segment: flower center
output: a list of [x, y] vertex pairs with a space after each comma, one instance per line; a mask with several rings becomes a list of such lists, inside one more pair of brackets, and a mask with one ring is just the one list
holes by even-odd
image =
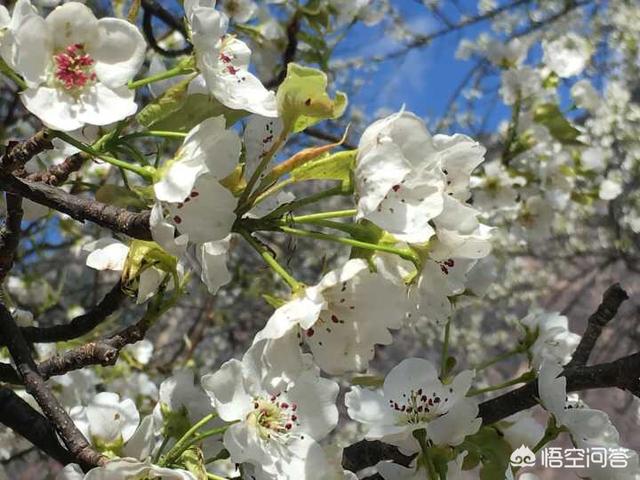
[[95, 83], [96, 77], [94, 70], [95, 61], [86, 53], [82, 44], [72, 44], [67, 47], [61, 52], [53, 56], [55, 66], [54, 77], [57, 83], [62, 86], [65, 90], [72, 91], [76, 91], [81, 89], [88, 85]]
[[[401, 414], [401, 420], [403, 423], [416, 424], [427, 422], [434, 418], [445, 414], [450, 408], [449, 401], [449, 397], [444, 391], [438, 392], [426, 393], [426, 389], [420, 388], [402, 394], [402, 399], [397, 401], [393, 400], [389, 400], [389, 406], [395, 411]], [[454, 393], [450, 387], [449, 394]]]
[[280, 394], [272, 396], [268, 399], [256, 397], [253, 402], [253, 410], [248, 414], [247, 419], [249, 423], [255, 425], [261, 438], [266, 439], [286, 437], [299, 423], [299, 418], [297, 412], [297, 405], [280, 399]]

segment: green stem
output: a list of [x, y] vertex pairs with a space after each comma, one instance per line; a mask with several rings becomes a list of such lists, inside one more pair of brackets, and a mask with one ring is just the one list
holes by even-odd
[[24, 90], [28, 88], [26, 83], [19, 74], [18, 75], [0, 56], [0, 72], [13, 81], [18, 86], [20, 90]]
[[[241, 214], [251, 209], [253, 203], [249, 201], [254, 187], [259, 179], [261, 174], [269, 163], [274, 155], [286, 141], [288, 134], [286, 130], [283, 130], [269, 150], [264, 156], [250, 178], [242, 194], [238, 203], [239, 207], [239, 213]], [[257, 191], [253, 198], [253, 201], [260, 195]]]
[[301, 288], [301, 284], [282, 267], [272, 254], [255, 239], [251, 235], [247, 230], [239, 230], [239, 232], [245, 239], [263, 259], [267, 265], [287, 283], [294, 292]]
[[212, 420], [217, 417], [217, 413], [210, 413], [194, 424], [175, 444], [160, 461], [160, 465], [163, 466], [169, 464], [180, 456], [184, 450], [186, 450], [189, 446], [191, 437], [202, 427]]
[[135, 81], [131, 81], [127, 84], [129, 89], [136, 89], [149, 84], [152, 83], [185, 74], [191, 73], [194, 71], [190, 68], [186, 68], [183, 66], [179, 65], [175, 67], [151, 76], [147, 77]]
[[339, 236], [318, 232], [302, 230], [285, 226], [281, 226], [277, 228], [282, 232], [297, 236], [321, 240], [330, 241], [368, 250], [380, 251], [397, 255], [404, 259], [408, 260], [417, 265], [420, 261], [415, 254], [408, 248], [404, 249], [396, 248], [391, 246], [374, 244]]
[[479, 364], [471, 368], [477, 371], [482, 370], [494, 364], [509, 358], [515, 355], [522, 353], [523, 351], [522, 347], [517, 347], [516, 349], [509, 351], [495, 357], [494, 358]]
[[104, 154], [100, 152], [91, 146], [85, 144], [75, 139], [66, 133], [53, 130], [52, 134], [56, 137], [72, 145], [88, 154], [98, 158], [108, 163], [123, 169], [131, 171], [135, 173], [149, 181], [153, 181], [153, 174], [150, 169], [132, 164]]
[[448, 353], [449, 348], [450, 334], [451, 322], [452, 321], [448, 320], [445, 325], [444, 332], [444, 337], [442, 353], [441, 358], [441, 369], [440, 376], [442, 380], [446, 376]]
[[162, 131], [158, 131], [150, 130], [148, 131], [144, 131], [131, 133], [121, 137], [118, 140], [119, 144], [121, 142], [127, 141], [131, 139], [147, 137], [154, 137], [176, 139], [184, 139], [188, 134], [180, 132]]
[[323, 199], [339, 195], [348, 195], [352, 192], [345, 191], [341, 185], [339, 185], [329, 189], [294, 201], [281, 206], [268, 215], [267, 218], [276, 218], [280, 217], [285, 213], [296, 210], [310, 204], [315, 203]]
[[486, 393], [506, 388], [513, 385], [521, 383], [525, 383], [535, 378], [535, 374], [533, 372], [529, 371], [516, 378], [512, 379], [500, 384], [483, 388], [477, 389], [473, 389], [468, 391], [467, 396], [475, 396], [484, 393]]
[[225, 432], [229, 428], [230, 424], [224, 426], [213, 429], [194, 435], [190, 441], [187, 447], [188, 448], [197, 443], [198, 443], [207, 438], [221, 434]]
[[357, 211], [356, 209], [348, 209], [346, 210], [332, 211], [291, 217], [291, 220], [295, 223], [314, 223], [314, 221], [328, 219], [337, 218], [352, 217], [356, 215]]
[[296, 182], [295, 178], [291, 177], [284, 180], [274, 185], [257, 196], [253, 202], [253, 206], [257, 205], [263, 201], [268, 197], [281, 190], [285, 187]]
[[[309, 220], [303, 223], [309, 224], [341, 231], [346, 233], [352, 236], [357, 238], [361, 232], [362, 227], [356, 224], [350, 223], [339, 222], [328, 220], [316, 219], [318, 220]], [[292, 218], [289, 217], [277, 222], [277, 225], [284, 226], [291, 226], [295, 221], [291, 222]]]

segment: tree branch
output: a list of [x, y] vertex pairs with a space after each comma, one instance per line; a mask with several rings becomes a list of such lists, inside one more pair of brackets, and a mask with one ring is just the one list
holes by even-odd
[[31, 158], [45, 150], [52, 149], [53, 146], [50, 140], [51, 136], [47, 130], [40, 130], [27, 140], [20, 142], [10, 142], [7, 146], [4, 154], [0, 160], [0, 174], [9, 174], [18, 169], [23, 167]]
[[92, 365], [112, 366], [116, 363], [121, 349], [127, 345], [135, 343], [143, 339], [151, 323], [146, 314], [140, 321], [107, 338], [91, 342], [52, 357], [38, 364], [38, 370], [44, 378], [60, 375]]
[[574, 367], [586, 365], [593, 349], [605, 326], [613, 319], [622, 303], [629, 298], [626, 292], [616, 283], [611, 286], [604, 292], [601, 303], [593, 314], [588, 318], [586, 330], [582, 337], [580, 342], [573, 355], [571, 360], [566, 367], [568, 369]]
[[93, 449], [48, 387], [39, 371], [31, 355], [29, 346], [11, 315], [4, 305], [0, 304], [0, 335], [6, 339], [8, 348], [23, 381], [27, 392], [33, 396], [47, 418], [52, 422], [67, 448], [83, 467], [97, 466], [105, 462], [106, 458]]
[[137, 239], [148, 240], [152, 239], [149, 222], [151, 212], [147, 211], [135, 213], [111, 205], [107, 205], [94, 200], [72, 195], [61, 189], [53, 186], [19, 179], [12, 176], [0, 177], [0, 190], [20, 195], [37, 203], [64, 213], [81, 222], [87, 220], [116, 232], [120, 232]]
[[84, 152], [79, 152], [68, 157], [61, 163], [50, 167], [46, 170], [29, 174], [25, 177], [28, 181], [35, 182], [42, 182], [54, 186], [58, 186], [64, 183], [72, 173], [78, 171], [90, 156]]
[[20, 238], [22, 217], [23, 219], [22, 201], [22, 197], [8, 193], [5, 195], [6, 201], [6, 219], [4, 228], [0, 232], [0, 283], [2, 283], [11, 269], [13, 265]]
[[63, 447], [60, 443], [57, 435], [50, 422], [9, 388], [0, 386], [0, 423], [11, 429], [26, 439], [41, 450], [46, 454], [63, 464], [72, 463], [74, 460], [70, 452]]
[[[71, 340], [82, 336], [88, 333], [96, 327], [117, 310], [121, 305], [126, 296], [122, 289], [122, 283], [119, 281], [92, 310], [84, 314], [74, 318], [67, 324], [44, 327], [21, 327], [21, 331], [24, 337], [28, 342], [37, 343], [50, 343]], [[0, 338], [0, 346], [4, 345], [5, 339]]]

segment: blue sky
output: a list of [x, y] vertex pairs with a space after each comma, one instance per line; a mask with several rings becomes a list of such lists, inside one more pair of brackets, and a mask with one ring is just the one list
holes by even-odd
[[[435, 40], [426, 48], [417, 48], [398, 58], [380, 63], [378, 71], [367, 79], [367, 84], [352, 100], [355, 105], [366, 106], [366, 112], [372, 114], [382, 107], [396, 110], [404, 104], [407, 109], [427, 118], [439, 118], [446, 108], [449, 100], [459, 83], [474, 65], [472, 61], [457, 60], [455, 56], [460, 37], [473, 38], [489, 26], [489, 22], [482, 22], [461, 31], [449, 34]], [[382, 53], [396, 51], [401, 45], [387, 35], [383, 35], [379, 27], [370, 28], [359, 24], [349, 34], [346, 40], [336, 51], [337, 56], [369, 56], [373, 53]], [[393, 3], [402, 13], [403, 18], [409, 19], [408, 25], [413, 32], [427, 34], [442, 28], [443, 24], [435, 20], [425, 7], [416, 1], [404, 0]], [[460, 13], [454, 3], [446, 1], [442, 3], [442, 13], [454, 21], [458, 21]], [[489, 124], [495, 124], [508, 112], [499, 102]], [[475, 13], [477, 2], [458, 2], [465, 11]]]

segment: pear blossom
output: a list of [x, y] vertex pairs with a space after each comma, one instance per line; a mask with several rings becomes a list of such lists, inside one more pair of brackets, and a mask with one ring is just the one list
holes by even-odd
[[229, 19], [225, 13], [215, 10], [215, 0], [189, 0], [185, 2], [185, 13], [191, 32], [191, 38], [195, 49], [197, 66], [202, 74], [209, 93], [225, 106], [237, 110], [243, 110], [269, 117], [276, 117], [278, 112], [274, 93], [266, 89], [257, 77], [249, 71], [250, 49], [244, 42], [227, 33]]
[[[363, 134], [359, 145], [355, 171], [358, 206], [357, 218], [366, 218], [386, 230], [400, 240], [410, 243], [424, 243], [436, 233], [431, 224], [445, 209], [460, 211], [457, 205], [462, 205], [469, 197], [469, 183], [471, 172], [483, 161], [485, 149], [470, 138], [459, 134], [451, 136], [437, 135], [432, 137], [421, 120], [411, 113], [401, 112], [378, 121], [367, 128]], [[450, 213], [439, 217], [451, 223]]]
[[97, 270], [103, 270], [122, 271], [129, 251], [129, 247], [123, 243], [113, 238], [103, 238], [83, 245], [83, 251], [90, 252], [86, 259], [86, 265]]
[[29, 0], [18, 0], [15, 4], [11, 14], [4, 5], [0, 5], [0, 54], [10, 67], [15, 67], [16, 46], [15, 35], [18, 28], [26, 17], [33, 15], [37, 15], [37, 11], [33, 6]]
[[143, 419], [138, 428], [122, 449], [123, 458], [114, 458], [108, 461], [105, 465], [94, 468], [84, 474], [77, 464], [68, 464], [57, 476], [55, 480], [137, 480], [147, 478], [170, 480], [196, 480], [195, 476], [186, 470], [175, 468], [168, 468], [155, 465], [151, 462], [151, 456], [156, 446], [153, 434], [154, 430], [154, 424], [153, 417], [148, 416]]
[[121, 401], [119, 395], [109, 392], [102, 392], [97, 394], [86, 407], [80, 406], [70, 409], [70, 415], [76, 425], [85, 436], [95, 445], [113, 447], [117, 448], [132, 437], [138, 426], [140, 419], [139, 413], [132, 399], [125, 399]]
[[575, 83], [571, 88], [571, 96], [577, 106], [591, 111], [595, 111], [601, 103], [600, 96], [597, 91], [589, 81], [585, 79], [582, 79]]
[[164, 202], [177, 203], [184, 202], [190, 195], [198, 178], [205, 174], [209, 174], [213, 179], [220, 180], [231, 174], [238, 163], [241, 147], [241, 141], [237, 134], [231, 130], [226, 130], [225, 121], [223, 115], [206, 119], [189, 131], [175, 157], [161, 168], [159, 177], [154, 184], [154, 192], [157, 200]]
[[442, 383], [434, 366], [428, 360], [417, 358], [408, 358], [393, 368], [386, 377], [382, 389], [377, 391], [355, 386], [346, 394], [345, 401], [349, 417], [364, 425], [367, 431], [366, 438], [372, 440], [379, 440], [396, 445], [404, 452], [414, 453], [420, 450], [419, 444], [412, 434], [415, 430], [426, 429], [427, 438], [438, 446], [456, 446], [461, 444], [466, 436], [476, 433], [481, 425], [481, 419], [477, 418], [478, 412], [478, 403], [473, 399], [464, 397], [472, 384], [473, 371], [462, 371], [449, 383]]
[[531, 449], [535, 447], [544, 435], [544, 427], [531, 416], [530, 412], [525, 411], [521, 411], [499, 422], [496, 426], [509, 444], [515, 449], [523, 445]]
[[369, 271], [367, 263], [360, 259], [351, 259], [340, 268], [327, 273], [317, 285], [307, 288], [275, 311], [268, 321], [264, 329], [255, 336], [254, 344], [264, 339], [278, 339], [292, 332], [298, 333], [300, 340], [308, 345], [316, 362], [322, 370], [334, 374], [349, 371], [359, 371], [365, 369], [374, 354], [374, 344], [390, 344], [392, 340], [389, 329], [400, 328], [407, 305], [403, 287], [390, 282], [382, 276]]
[[580, 341], [580, 336], [569, 331], [568, 326], [568, 318], [556, 312], [539, 311], [530, 313], [519, 322], [534, 336], [535, 340], [533, 344], [530, 348], [532, 365], [536, 369], [540, 367], [545, 360], [552, 361], [563, 365], [569, 362], [573, 353]]
[[559, 76], [565, 78], [580, 74], [586, 66], [591, 56], [592, 48], [587, 40], [573, 32], [570, 32], [554, 40], [550, 41], [543, 41], [543, 60], [545, 64]]
[[557, 425], [566, 427], [575, 446], [582, 449], [605, 448], [617, 451], [618, 459], [624, 460], [626, 464], [623, 469], [608, 465], [592, 465], [584, 469], [583, 475], [595, 480], [635, 480], [640, 472], [640, 463], [638, 454], [634, 451], [620, 446], [618, 432], [605, 412], [589, 408], [581, 402], [573, 400], [567, 402], [566, 377], [562, 375], [562, 366], [552, 361], [544, 361], [540, 367], [538, 379], [538, 389], [541, 403], [544, 407], [555, 419]]
[[338, 411], [335, 403], [339, 388], [335, 382], [320, 377], [315, 369], [304, 369], [290, 381], [273, 381], [272, 370], [262, 359], [265, 353], [275, 356], [272, 360], [282, 365], [290, 359], [287, 354], [275, 349], [268, 350], [265, 340], [252, 346], [241, 361], [233, 359], [227, 362], [216, 372], [202, 377], [202, 384], [221, 419], [233, 423], [225, 432], [223, 442], [233, 462], [252, 464], [258, 479], [320, 479], [324, 477], [327, 461], [326, 455], [317, 442], [327, 436], [338, 422]]
[[222, 0], [221, 5], [223, 12], [234, 21], [238, 23], [245, 23], [252, 19], [256, 13], [258, 8], [257, 4], [252, 0]]
[[10, 63], [24, 78], [28, 88], [20, 95], [24, 105], [32, 113], [37, 116], [49, 127], [65, 131], [75, 130], [86, 124], [107, 125], [132, 115], [137, 109], [133, 90], [128, 89], [126, 85], [136, 74], [143, 62], [146, 46], [143, 36], [134, 25], [124, 20], [113, 18], [97, 19], [88, 7], [78, 2], [69, 2], [54, 9], [45, 19], [37, 15], [30, 15], [24, 18], [14, 35], [15, 51]]
[[369, 126], [362, 135], [359, 145], [355, 173], [355, 186], [357, 194], [357, 218], [366, 218], [386, 230], [400, 240], [416, 243], [426, 242], [435, 232], [428, 222], [442, 212], [444, 200], [443, 195], [445, 183], [432, 137], [421, 120], [416, 116], [407, 112], [400, 112], [378, 121]]

